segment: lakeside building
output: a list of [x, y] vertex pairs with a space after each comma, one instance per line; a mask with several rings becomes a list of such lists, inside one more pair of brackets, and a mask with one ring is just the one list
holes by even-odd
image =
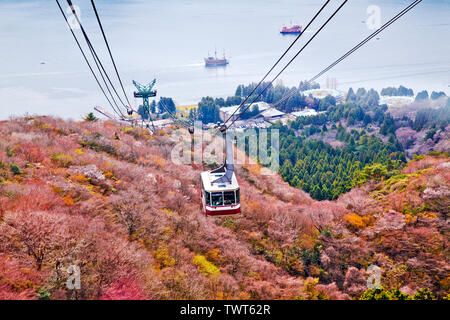
[[314, 116], [320, 113], [315, 110], [310, 108], [306, 108], [300, 111], [292, 112], [291, 115], [293, 115], [295, 118], [300, 117]]
[[275, 121], [280, 119], [284, 117], [285, 115], [285, 113], [274, 108], [270, 108], [265, 110], [259, 114], [267, 121]]
[[[281, 121], [282, 124], [286, 125], [289, 121], [293, 121], [299, 117], [304, 117], [313, 116], [326, 112], [318, 112], [315, 110], [310, 108], [306, 108], [302, 110], [290, 113], [285, 113], [271, 106], [265, 102], [258, 102], [257, 104], [261, 113], [254, 118], [246, 119], [239, 119], [234, 123], [233, 127], [237, 132], [249, 128], [266, 128], [276, 121]], [[225, 121], [232, 116], [231, 121], [237, 119], [239, 112], [233, 113], [240, 107], [237, 105], [235, 106], [220, 108], [220, 117], [222, 121]], [[214, 124], [207, 124], [209, 125], [204, 125], [205, 129], [216, 126]]]
[[326, 89], [317, 89], [307, 90], [300, 93], [307, 97], [310, 95], [315, 98], [318, 99], [322, 99], [329, 95], [333, 96], [336, 100], [337, 103], [342, 103], [344, 100], [344, 92], [333, 89], [329, 89], [325, 88]]
[[[232, 120], [236, 119], [239, 113], [235, 111], [239, 108], [239, 105], [234, 105], [236, 106], [224, 107], [220, 108], [220, 118], [222, 121], [226, 121], [228, 119], [233, 115]], [[252, 105], [258, 105], [259, 110], [262, 111], [266, 110], [270, 108], [270, 105], [265, 102], [260, 101], [262, 102], [256, 102]], [[235, 113], [234, 115], [232, 114]]]
[[262, 118], [258, 118], [260, 119], [246, 120], [240, 120], [236, 121], [232, 127], [233, 130], [239, 132], [243, 131], [246, 129], [252, 128], [256, 129], [267, 128], [271, 126], [272, 124], [266, 121]]
[[153, 125], [157, 128], [165, 128], [165, 127], [174, 123], [172, 119], [162, 119], [160, 120], [155, 120], [153, 121]]

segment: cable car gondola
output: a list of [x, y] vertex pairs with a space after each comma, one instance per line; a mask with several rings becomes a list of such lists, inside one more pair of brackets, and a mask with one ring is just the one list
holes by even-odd
[[209, 216], [224, 216], [240, 214], [241, 213], [240, 200], [240, 191], [234, 171], [232, 175], [231, 183], [215, 182], [215, 180], [222, 178], [225, 173], [217, 172], [220, 168], [216, 170], [203, 172], [201, 173], [202, 185], [202, 201], [203, 213]]
[[234, 156], [231, 138], [227, 134], [226, 139], [226, 159], [224, 165], [216, 170], [201, 172], [201, 179], [202, 193], [201, 191], [203, 213], [207, 216], [227, 216], [241, 214], [240, 197], [240, 189], [234, 171]]

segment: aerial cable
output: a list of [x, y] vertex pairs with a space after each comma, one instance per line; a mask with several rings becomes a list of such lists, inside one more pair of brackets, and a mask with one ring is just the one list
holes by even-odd
[[117, 112], [107, 95], [99, 80], [95, 73], [80, 44], [69, 22], [58, 0], [56, 0], [56, 2], [73, 36], [73, 37], [87, 64], [99, 87], [110, 105], [115, 113], [120, 117], [120, 113]]
[[[269, 108], [262, 110], [257, 114], [247, 119], [246, 120], [247, 123], [256, 119], [257, 118], [263, 113], [269, 110], [274, 109], [276, 108], [274, 106], [270, 106]], [[230, 124], [229, 129], [231, 126]]]
[[[77, 13], [76, 12], [73, 6], [73, 4], [71, 0], [66, 0], [69, 5], [72, 11], [72, 13], [75, 17], [79, 25], [86, 42], [88, 46], [89, 47], [94, 60], [101, 75], [103, 70], [103, 72], [110, 85], [118, 98], [120, 102], [126, 110], [126, 106], [123, 102], [111, 80], [96, 52], [83, 26], [82, 25]], [[102, 74], [102, 77], [107, 88], [111, 95], [112, 100], [115, 102], [115, 101], [114, 97], [110, 91], [108, 85]], [[125, 117], [123, 113], [121, 111], [119, 106], [115, 103], [122, 117]]]
[[[110, 85], [121, 103], [126, 110], [126, 105], [125, 105], [117, 91], [104, 67], [95, 50], [83, 26], [82, 25], [77, 13], [76, 12], [74, 8], [71, 0], [67, 0], [68, 3], [72, 11], [72, 13], [75, 17], [79, 25], [83, 35], [94, 59], [94, 60], [98, 61], [95, 63], [101, 68], [98, 68], [100, 73], [102, 73], [102, 70], [107, 79]], [[120, 113], [121, 113], [122, 117], [125, 117], [123, 113], [121, 111], [119, 107], [118, 107]], [[105, 84], [108, 88], [108, 85], [105, 80]]]
[[184, 126], [191, 126], [193, 124], [192, 121], [188, 121], [177, 118], [169, 109], [165, 103], [160, 100], [159, 102], [160, 102], [163, 107], [169, 115], [174, 121], [175, 122], [181, 123]]
[[420, 71], [412, 73], [392, 74], [388, 76], [383, 76], [375, 78], [369, 78], [351, 81], [341, 82], [338, 83], [342, 84], [350, 84], [359, 83], [363, 81], [373, 81], [386, 80], [405, 77], [406, 76], [410, 77], [411, 76], [426, 75], [430, 75], [444, 73], [450, 73], [450, 69], [445, 69], [447, 70], [441, 70], [429, 71], [431, 70], [425, 71]]
[[101, 71], [99, 64], [99, 61], [96, 59], [95, 58], [94, 54], [93, 49], [90, 45], [89, 47], [90, 51], [94, 58], [94, 61], [96, 65], [102, 79], [105, 84], [106, 88], [109, 93], [114, 104], [119, 111], [120, 115], [120, 116], [124, 117], [123, 113], [120, 110], [120, 108], [115, 99], [109, 87], [106, 82], [105, 78], [102, 72]]
[[[388, 27], [393, 23], [399, 19], [408, 12], [421, 2], [423, 0], [416, 0], [387, 22], [381, 27], [374, 32], [346, 53], [316, 75], [310, 79], [307, 83], [311, 83], [338, 64], [357, 50]], [[277, 102], [275, 106], [277, 106], [291, 97], [297, 93], [300, 89], [296, 89], [292, 94], [290, 94]]]
[[[109, 82], [119, 99], [120, 101], [120, 96], [118, 96], [112, 83], [100, 60], [95, 51], [85, 31], [73, 6], [72, 1], [68, 0], [67, 1], [72, 11], [72, 13], [75, 17], [81, 29], [83, 35], [90, 51], [96, 65], [97, 69], [99, 72], [108, 92], [109, 92], [111, 98], [119, 113], [119, 117], [125, 117], [115, 99], [107, 83], [103, 74], [104, 73]], [[103, 73], [101, 72], [103, 68]], [[124, 106], [123, 102], [121, 101]]]
[[320, 14], [323, 10], [329, 3], [332, 0], [327, 0], [317, 13], [314, 16], [303, 30], [290, 45], [270, 69], [264, 76], [251, 92], [247, 95], [245, 99], [241, 102], [239, 106], [236, 110], [225, 122], [225, 123], [229, 121], [234, 115], [245, 103], [257, 89], [274, 69], [290, 50], [294, 45], [307, 30], [310, 26]]
[[120, 84], [124, 95], [126, 100], [127, 100], [128, 105], [131, 105], [127, 95], [124, 88], [123, 84], [116, 65], [107, 39], [102, 25], [101, 20], [98, 13], [95, 5], [94, 0], [90, 0], [93, 8], [99, 25], [104, 39], [110, 56], [113, 65]]
[[[308, 41], [294, 56], [286, 65], [269, 83], [253, 100], [232, 122], [229, 127], [235, 123], [241, 116], [242, 114], [246, 112], [257, 99], [261, 96], [286, 69], [297, 57], [310, 43], [322, 30], [334, 17], [342, 8], [348, 1], [349, 0], [345, 0], [334, 12], [325, 22], [315, 33]], [[233, 113], [230, 117], [230, 118], [233, 117]], [[224, 125], [226, 126], [226, 122]], [[238, 110], [237, 108], [236, 111]]]
[[[152, 118], [150, 112], [149, 115], [149, 119], [151, 123], [153, 128], [153, 132], [156, 133], [156, 129]], [[146, 126], [147, 124], [147, 128], [149, 127], [147, 122]]]

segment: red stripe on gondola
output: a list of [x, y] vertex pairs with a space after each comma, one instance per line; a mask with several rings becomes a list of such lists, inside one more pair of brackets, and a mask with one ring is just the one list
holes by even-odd
[[233, 205], [224, 205], [212, 206], [208, 206], [206, 207], [219, 208], [228, 207], [232, 207], [232, 208], [240, 204], [235, 204]]
[[206, 207], [206, 215], [211, 216], [229, 215], [232, 215], [239, 214], [241, 211], [240, 207], [235, 209], [217, 210], [208, 210]]

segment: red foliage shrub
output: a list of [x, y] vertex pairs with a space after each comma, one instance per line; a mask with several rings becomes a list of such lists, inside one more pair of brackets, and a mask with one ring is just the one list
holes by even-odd
[[344, 288], [347, 293], [354, 297], [358, 297], [367, 290], [367, 283], [366, 276], [364, 271], [361, 271], [354, 267], [349, 267], [345, 275]]
[[0, 254], [0, 300], [20, 300], [37, 299], [34, 287], [41, 285], [41, 275], [34, 270], [23, 264], [23, 262], [10, 256], [4, 254]]
[[103, 294], [100, 300], [145, 300], [145, 295], [143, 291], [142, 287], [137, 284], [135, 279], [130, 278], [121, 279], [117, 280], [108, 287]]
[[32, 143], [26, 142], [27, 143], [22, 143], [18, 149], [19, 153], [23, 154], [26, 160], [31, 163], [38, 163], [42, 162], [45, 158], [45, 154], [42, 150], [41, 147]]
[[319, 294], [327, 299], [334, 300], [349, 300], [350, 296], [348, 294], [341, 292], [335, 282], [326, 285], [322, 284], [317, 284], [316, 289], [319, 293]]
[[41, 211], [50, 210], [54, 208], [62, 206], [64, 203], [62, 199], [46, 184], [39, 181], [34, 180], [23, 186], [12, 184], [5, 186], [5, 190], [12, 197], [7, 206], [7, 210], [12, 210], [24, 212], [28, 212], [33, 210], [37, 210]]
[[0, 231], [2, 239], [10, 251], [22, 252], [28, 255], [34, 260], [37, 270], [41, 270], [42, 264], [53, 256], [57, 254], [62, 247], [69, 245], [69, 232], [67, 223], [64, 216], [58, 213], [37, 211], [26, 212], [20, 211], [15, 213], [7, 213], [4, 218], [4, 223], [0, 225]]

